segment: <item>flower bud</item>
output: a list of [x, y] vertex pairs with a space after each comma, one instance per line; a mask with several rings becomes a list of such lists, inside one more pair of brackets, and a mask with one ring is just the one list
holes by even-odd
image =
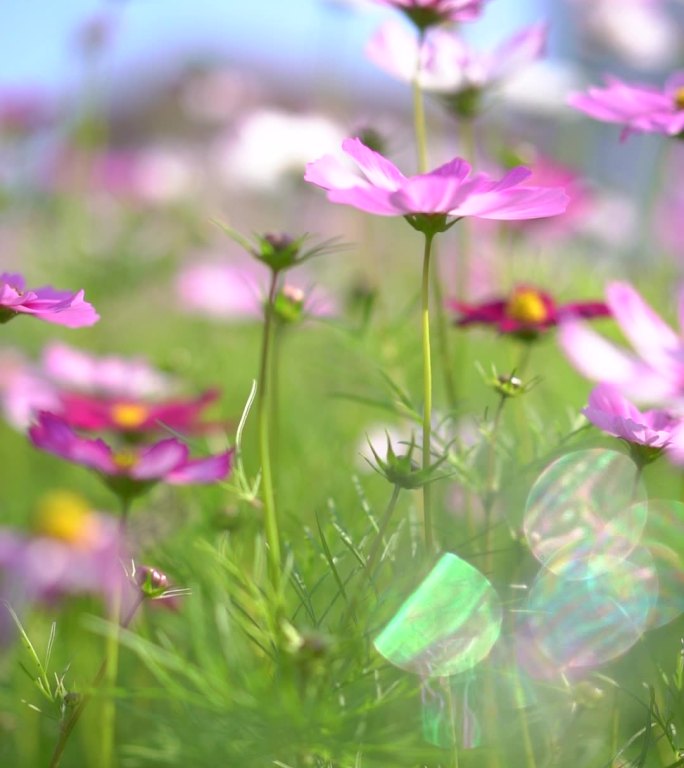
[[416, 446], [412, 439], [407, 453], [398, 455], [394, 452], [389, 435], [387, 433], [387, 453], [386, 460], [382, 460], [369, 440], [369, 445], [377, 464], [371, 464], [376, 471], [394, 485], [404, 489], [416, 489], [444, 476], [435, 472], [445, 460], [446, 456], [442, 457], [436, 462], [425, 469], [421, 468], [417, 462], [413, 460], [413, 452]]
[[300, 289], [286, 284], [280, 292], [276, 295], [273, 306], [274, 315], [281, 322], [287, 324], [295, 323], [301, 319], [304, 306], [305, 296], [304, 292]]
[[162, 572], [150, 566], [141, 566], [135, 569], [134, 576], [135, 581], [140, 588], [142, 593], [145, 597], [153, 599], [161, 596], [169, 589], [169, 581], [167, 576]]

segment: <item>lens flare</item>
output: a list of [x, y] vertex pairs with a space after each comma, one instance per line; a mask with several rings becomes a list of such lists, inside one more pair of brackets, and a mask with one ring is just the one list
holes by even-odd
[[626, 456], [615, 451], [596, 449], [568, 454], [550, 465], [540, 476], [529, 493], [524, 517], [523, 530], [531, 551], [544, 566], [566, 580], [592, 578], [606, 571], [616, 563], [628, 557], [640, 541], [647, 520], [647, 506], [643, 503], [645, 490], [639, 478], [635, 464]]
[[392, 664], [425, 677], [440, 677], [454, 675], [471, 669], [489, 653], [499, 636], [502, 619], [502, 609], [498, 595], [488, 580], [475, 568], [455, 555], [448, 553], [443, 555], [433, 569], [415, 591], [403, 604], [395, 616], [374, 641], [375, 649]]

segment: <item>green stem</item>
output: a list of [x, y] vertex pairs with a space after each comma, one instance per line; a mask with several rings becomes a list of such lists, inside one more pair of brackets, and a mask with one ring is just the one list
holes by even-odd
[[412, 85], [413, 105], [414, 125], [419, 173], [425, 173], [428, 167], [427, 154], [426, 125], [423, 92], [420, 84], [421, 62], [421, 57], [424, 40], [424, 33], [421, 31], [418, 41], [418, 52]]
[[273, 327], [274, 303], [277, 289], [278, 271], [271, 271], [271, 281], [265, 311], [262, 346], [258, 382], [258, 394], [257, 411], [262, 491], [264, 510], [264, 521], [269, 573], [270, 580], [276, 594], [280, 594], [281, 570], [281, 552], [278, 522], [275, 505], [271, 464], [269, 390], [271, 353]]
[[[443, 370], [445, 391], [450, 409], [455, 410], [457, 400], [451, 366], [451, 358], [448, 341], [448, 329], [444, 307], [444, 302], [439, 275], [435, 269], [432, 278], [432, 287], [435, 295], [438, 337], [437, 342]], [[420, 83], [420, 72], [421, 68], [420, 53], [425, 38], [421, 32], [418, 45], [419, 53], [412, 85], [413, 101], [414, 127], [418, 160], [418, 169], [420, 173], [425, 173], [428, 167], [427, 154], [427, 135], [423, 93]]]
[[[393, 514], [401, 489], [399, 485], [394, 485], [392, 493], [378, 530], [366, 563], [365, 572], [370, 583], [372, 584], [373, 576], [377, 565], [377, 561], [380, 554], [382, 543]], [[341, 625], [345, 626], [349, 618], [354, 616], [357, 603], [360, 596], [361, 590], [355, 590], [341, 619]]]
[[448, 340], [448, 325], [444, 305], [444, 300], [440, 278], [436, 268], [432, 273], [432, 286], [436, 307], [437, 333], [437, 344], [441, 361], [444, 379], [444, 387], [449, 407], [452, 412], [456, 410], [457, 404], [456, 388], [452, 371], [451, 357]]
[[487, 482], [483, 502], [485, 517], [485, 539], [484, 543], [485, 559], [485, 573], [490, 573], [492, 566], [492, 509], [496, 495], [496, 443], [501, 422], [501, 417], [507, 398], [501, 394], [494, 416], [491, 435], [489, 439], [489, 445], [487, 463]]
[[369, 580], [372, 580], [377, 561], [384, 538], [396, 505], [401, 488], [399, 485], [394, 485], [392, 495], [380, 524], [378, 532], [368, 558], [366, 565], [366, 570]]
[[[92, 692], [83, 695], [69, 717], [63, 724], [49, 764], [49, 768], [58, 768], [71, 733], [80, 719], [86, 706], [92, 698]], [[107, 675], [111, 659], [108, 651], [91, 684], [91, 690], [97, 688]], [[139, 596], [121, 625], [122, 629], [128, 627], [143, 600], [143, 596]], [[118, 642], [118, 623], [116, 636]], [[106, 762], [101, 765], [109, 764]]]
[[451, 764], [450, 768], [459, 768], [459, 748], [458, 739], [456, 731], [456, 715], [452, 691], [449, 678], [441, 680], [443, 689], [446, 691], [448, 710], [449, 721], [451, 729], [451, 735], [453, 743], [453, 748], [451, 756]]
[[[423, 453], [422, 467], [426, 474], [431, 462], [431, 422], [432, 400], [432, 380], [430, 334], [429, 304], [430, 282], [429, 277], [431, 248], [434, 234], [426, 234], [424, 251], [421, 294], [423, 373]], [[431, 485], [428, 481], [423, 487], [423, 505], [425, 546], [427, 552], [432, 552], [434, 545], [433, 539], [431, 505]]]

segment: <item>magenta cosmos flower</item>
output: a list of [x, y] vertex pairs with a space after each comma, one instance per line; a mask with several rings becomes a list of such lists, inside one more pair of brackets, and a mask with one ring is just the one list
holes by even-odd
[[404, 13], [419, 29], [423, 29], [446, 22], [470, 21], [480, 16], [484, 3], [488, 0], [372, 0], [377, 4], [396, 9]]
[[606, 77], [606, 88], [591, 88], [585, 93], [572, 94], [568, 101], [571, 106], [600, 121], [623, 124], [622, 138], [626, 138], [631, 132], [653, 132], [676, 136], [684, 130], [684, 71], [679, 71], [670, 76], [661, 90], [647, 85], [632, 85], [625, 83], [614, 77]]
[[[684, 340], [663, 321], [630, 284], [623, 282], [612, 282], [606, 288], [606, 303], [626, 339], [633, 345], [636, 355], [608, 341], [577, 320], [565, 319], [559, 329], [559, 341], [566, 355], [582, 374], [596, 381], [613, 385], [627, 398], [640, 402], [649, 402], [666, 406], [684, 405]], [[684, 290], [679, 296], [679, 316], [684, 321]]]
[[582, 412], [590, 422], [604, 432], [629, 443], [653, 449], [662, 449], [670, 444], [675, 429], [682, 424], [682, 420], [663, 410], [651, 410], [642, 412], [621, 394], [617, 388], [609, 384], [600, 384], [591, 391], [587, 406]]
[[463, 93], [474, 94], [514, 74], [516, 70], [540, 57], [544, 52], [548, 30], [545, 23], [534, 24], [520, 31], [489, 53], [480, 53], [470, 48], [459, 34], [441, 29], [435, 29], [428, 31], [421, 42], [417, 36], [400, 24], [389, 22], [380, 28], [367, 45], [366, 53], [373, 62], [391, 75], [409, 83], [416, 77], [416, 64], [420, 58], [418, 80], [423, 89], [435, 92], [449, 100]]
[[130, 398], [105, 398], [70, 392], [59, 393], [58, 413], [74, 428], [88, 430], [108, 430], [128, 434], [138, 434], [168, 429], [176, 432], [187, 433], [196, 431], [202, 426], [200, 420], [202, 413], [218, 396], [218, 390], [209, 390], [194, 398], [168, 400], [152, 403]]
[[508, 296], [474, 304], [468, 304], [457, 301], [449, 301], [449, 307], [459, 313], [461, 317], [455, 322], [460, 326], [480, 324], [496, 327], [500, 333], [514, 335], [528, 340], [536, 338], [539, 334], [557, 325], [562, 318], [566, 316], [588, 318], [608, 316], [611, 312], [604, 302], [576, 302], [560, 305], [556, 303], [550, 294], [531, 285], [517, 285]]
[[151, 445], [115, 450], [100, 439], [89, 439], [78, 436], [64, 419], [54, 414], [43, 412], [38, 415], [38, 422], [29, 429], [29, 437], [36, 447], [72, 462], [80, 464], [98, 472], [107, 484], [119, 497], [130, 499], [144, 492], [157, 481], [176, 485], [212, 483], [225, 478], [231, 469], [233, 450], [201, 459], [190, 459], [187, 446], [175, 438], [163, 439]]
[[333, 202], [350, 205], [364, 211], [383, 216], [404, 216], [415, 228], [434, 233], [446, 230], [454, 221], [447, 223], [447, 216], [456, 220], [467, 216], [498, 220], [516, 220], [548, 217], [563, 213], [569, 200], [562, 189], [531, 187], [523, 185], [532, 172], [522, 167], [514, 168], [499, 180], [493, 180], [481, 173], [471, 175], [471, 166], [459, 157], [428, 173], [406, 177], [389, 160], [365, 146], [358, 138], [344, 140], [342, 148], [360, 169], [362, 177], [355, 173], [337, 157], [327, 155], [307, 165], [306, 180], [328, 191], [328, 199]]
[[100, 317], [91, 305], [84, 301], [84, 291], [75, 293], [56, 290], [49, 286], [26, 291], [24, 278], [20, 274], [2, 273], [0, 277], [0, 323], [5, 323], [20, 314], [27, 314], [50, 323], [76, 328], [93, 325]]

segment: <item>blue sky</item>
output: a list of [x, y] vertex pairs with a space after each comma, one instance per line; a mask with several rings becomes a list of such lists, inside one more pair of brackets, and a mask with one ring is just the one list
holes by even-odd
[[[366, 67], [362, 54], [364, 42], [379, 23], [394, 14], [369, 2], [367, 12], [351, 12], [333, 8], [321, 0], [143, 0], [16, 0], [3, 7], [3, 23], [0, 32], [0, 86], [34, 85], [56, 90], [77, 80], [79, 69], [73, 43], [75, 32], [85, 20], [102, 11], [112, 12], [119, 17], [118, 32], [103, 64], [109, 72], [130, 72], [131, 67], [183, 59], [188, 51], [222, 54], [234, 61], [271, 63], [274, 68], [305, 72], [322, 61], [349, 71], [359, 66]], [[542, 17], [551, 3], [547, 0], [492, 0], [483, 18], [476, 26], [477, 36], [484, 44], [495, 41], [519, 26]]]

